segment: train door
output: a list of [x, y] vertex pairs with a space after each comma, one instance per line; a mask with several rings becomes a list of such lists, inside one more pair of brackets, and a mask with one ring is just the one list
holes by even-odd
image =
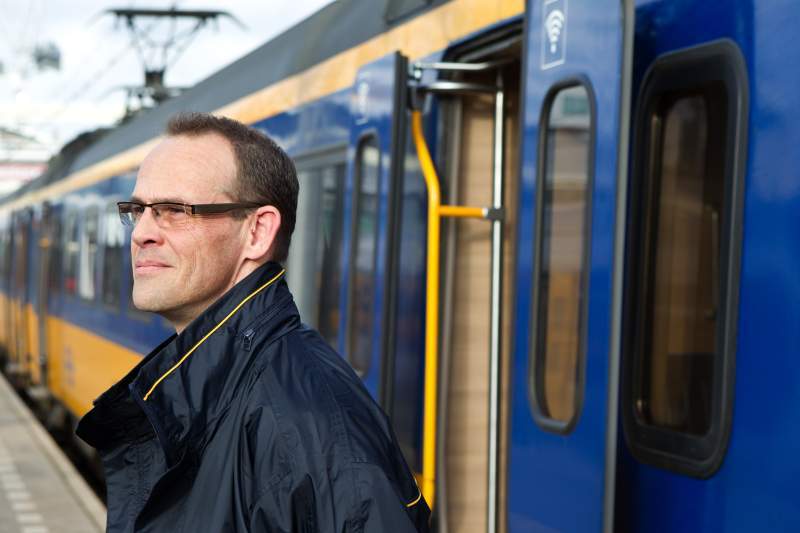
[[403, 160], [401, 152], [405, 138], [405, 110], [407, 60], [395, 52], [361, 68], [356, 77], [351, 100], [351, 118], [345, 203], [346, 220], [344, 246], [345, 251], [341, 299], [347, 311], [341, 318], [339, 349], [347, 358], [375, 399], [385, 406], [390, 393], [384, 383], [391, 383], [391, 348], [394, 344], [393, 323], [396, 255], [395, 220], [398, 215], [397, 199]]
[[624, 229], [632, 12], [632, 2], [619, 0], [531, 0], [527, 3], [524, 131], [517, 252], [511, 424], [509, 471], [508, 531], [611, 531], [613, 515], [617, 429], [617, 402]]

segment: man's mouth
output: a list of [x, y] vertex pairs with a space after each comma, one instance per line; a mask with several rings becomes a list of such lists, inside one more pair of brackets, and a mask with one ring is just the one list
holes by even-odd
[[143, 275], [161, 272], [162, 271], [170, 267], [170, 265], [158, 261], [146, 260], [136, 261], [134, 267], [134, 275]]

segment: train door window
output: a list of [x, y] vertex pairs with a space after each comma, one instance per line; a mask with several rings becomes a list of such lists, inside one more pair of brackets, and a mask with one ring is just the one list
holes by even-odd
[[380, 163], [380, 153], [377, 139], [373, 134], [362, 139], [358, 147], [356, 158], [353, 211], [354, 217], [352, 243], [348, 325], [348, 360], [359, 375], [364, 375], [368, 371], [372, 350], [372, 337], [374, 321], [375, 266], [377, 255], [378, 190]]
[[318, 329], [325, 339], [334, 346], [338, 343], [340, 270], [343, 217], [343, 193], [346, 170], [346, 150], [337, 149], [296, 158], [300, 190], [298, 198], [297, 220], [287, 263], [288, 282], [302, 319]]
[[694, 475], [709, 476], [721, 461], [727, 430], [723, 427], [731, 391], [732, 341], [737, 283], [728, 281], [736, 278], [741, 209], [741, 167], [736, 161], [746, 151], [741, 142], [744, 68], [728, 45], [670, 58], [657, 64], [646, 83], [638, 125], [642, 147], [636, 152], [639, 187], [636, 191], [635, 230], [629, 270], [635, 282], [629, 298], [628, 327], [633, 329], [625, 392], [629, 408], [623, 413], [627, 437], [635, 454], [642, 460]]
[[64, 236], [63, 244], [64, 256], [63, 264], [64, 274], [64, 293], [73, 295], [77, 293], [77, 286], [79, 255], [80, 245], [79, 240], [77, 211], [71, 209], [67, 212], [65, 223], [63, 236]]
[[116, 203], [111, 203], [106, 208], [103, 214], [101, 227], [102, 233], [102, 288], [101, 292], [103, 303], [114, 308], [118, 307], [120, 302], [120, 288], [122, 280], [123, 262], [123, 248], [125, 241], [125, 228], [120, 222]]
[[585, 345], [585, 321], [587, 294], [588, 249], [590, 238], [592, 115], [590, 93], [585, 85], [572, 83], [552, 89], [543, 109], [540, 150], [540, 179], [538, 184], [536, 278], [534, 301], [533, 353], [532, 397], [539, 424], [550, 430], [567, 431], [578, 414], [582, 395], [581, 382]]
[[54, 211], [51, 222], [51, 236], [50, 259], [49, 272], [47, 273], [50, 291], [58, 293], [61, 289], [61, 276], [63, 269], [62, 265], [63, 257], [63, 237], [62, 233], [63, 227], [62, 220], [59, 214]]
[[82, 298], [89, 301], [95, 301], [95, 295], [96, 271], [99, 237], [99, 211], [97, 207], [93, 206], [86, 209], [83, 221], [83, 230], [80, 235], [79, 266], [79, 274], [78, 281], [79, 293]]

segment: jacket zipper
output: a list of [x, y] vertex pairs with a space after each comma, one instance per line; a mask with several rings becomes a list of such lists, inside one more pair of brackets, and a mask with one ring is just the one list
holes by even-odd
[[243, 333], [243, 349], [246, 351], [250, 351], [253, 337], [255, 332], [254, 328], [250, 328]]
[[245, 351], [250, 351], [256, 328], [257, 328], [270, 320], [284, 307], [285, 303], [291, 299], [291, 296], [285, 296], [274, 303], [272, 309], [261, 318], [255, 321], [245, 332], [241, 334], [242, 338], [242, 346]]

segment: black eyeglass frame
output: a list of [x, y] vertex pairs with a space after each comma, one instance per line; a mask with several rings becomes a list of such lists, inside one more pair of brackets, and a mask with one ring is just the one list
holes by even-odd
[[128, 201], [117, 202], [118, 211], [123, 225], [131, 225], [126, 223], [125, 213], [123, 213], [123, 208], [127, 206], [136, 206], [142, 208], [142, 215], [147, 207], [153, 208], [164, 207], [179, 207], [183, 209], [186, 214], [194, 216], [207, 215], [224, 214], [239, 209], [251, 209], [261, 207], [261, 204], [251, 202], [231, 203], [193, 204], [188, 204], [177, 202], [166, 202], [144, 203]]

